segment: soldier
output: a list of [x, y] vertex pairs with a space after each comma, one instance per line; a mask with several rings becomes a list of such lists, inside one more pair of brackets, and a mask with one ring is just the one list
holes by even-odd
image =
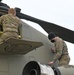
[[15, 38], [18, 39], [19, 37], [18, 33], [18, 29], [21, 24], [20, 20], [17, 16], [16, 18], [16, 10], [12, 8], [11, 7], [8, 11], [8, 14], [4, 15], [3, 14], [0, 18], [0, 24], [3, 28], [3, 33], [0, 38], [0, 43], [1, 43], [11, 37], [11, 38]]
[[57, 59], [59, 62], [59, 66], [66, 65], [68, 65], [70, 61], [70, 58], [68, 53], [68, 49], [66, 43], [63, 41], [65, 40], [63, 40], [57, 36], [54, 34], [56, 33], [50, 32], [48, 36], [49, 40], [54, 43], [55, 48], [51, 48], [51, 49], [55, 54], [54, 59], [53, 57], [53, 61], [52, 61], [47, 64], [51, 65], [55, 63]]

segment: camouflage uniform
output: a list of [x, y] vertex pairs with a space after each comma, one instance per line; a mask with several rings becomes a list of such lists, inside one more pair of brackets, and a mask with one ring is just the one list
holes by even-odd
[[59, 60], [59, 66], [64, 65], [68, 65], [70, 60], [69, 53], [68, 55], [68, 50], [66, 44], [62, 39], [58, 37], [57, 41], [54, 43], [55, 47], [56, 53], [55, 52], [54, 62], [57, 60]]
[[0, 25], [1, 25], [3, 29], [3, 33], [0, 38], [0, 42], [2, 42], [7, 39], [11, 37], [14, 38], [18, 38], [18, 29], [20, 25], [20, 19], [19, 18], [14, 16], [11, 14], [6, 14], [8, 15], [4, 15], [0, 17]]

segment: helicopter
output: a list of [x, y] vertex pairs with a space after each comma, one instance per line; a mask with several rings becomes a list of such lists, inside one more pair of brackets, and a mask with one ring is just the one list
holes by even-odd
[[[58, 63], [56, 61], [55, 66], [57, 67], [51, 68], [50, 65], [48, 69], [50, 71], [49, 73], [47, 72], [44, 73], [45, 67], [48, 67], [48, 66], [43, 67], [42, 68], [40, 63], [42, 63], [43, 64], [47, 64], [47, 62], [52, 60], [54, 56], [54, 55], [50, 50], [53, 45], [49, 40], [46, 35], [45, 35], [33, 28], [29, 25], [26, 23], [22, 21], [21, 20], [22, 25], [20, 29], [20, 32], [19, 36], [21, 36], [21, 39], [11, 39], [13, 38], [8, 39], [2, 44], [0, 46], [0, 75], [42, 75], [40, 74], [45, 75], [43, 74], [49, 75], [47, 74], [52, 75], [65, 75], [69, 73], [69, 75], [74, 75], [74, 67], [70, 66], [69, 68], [69, 66], [65, 67], [59, 67], [57, 68]], [[22, 19], [28, 20], [34, 22], [38, 24], [48, 33], [51, 31], [53, 31], [59, 36], [65, 40], [69, 42], [74, 43], [74, 39], [73, 41], [74, 35], [73, 37], [74, 31], [67, 29], [52, 23], [48, 22], [32, 17], [25, 14], [21, 13], [21, 9], [19, 8], [14, 8], [16, 9], [16, 13], [19, 18]], [[3, 7], [5, 6], [0, 6], [0, 15], [8, 14], [7, 13], [7, 12], [9, 8]], [[1, 35], [2, 33], [2, 27], [0, 27]], [[71, 37], [70, 38], [68, 33], [70, 33]], [[43, 70], [43, 71], [40, 70], [44, 69]], [[39, 63], [37, 62], [41, 62]], [[70, 39], [71, 38], [73, 39]]]

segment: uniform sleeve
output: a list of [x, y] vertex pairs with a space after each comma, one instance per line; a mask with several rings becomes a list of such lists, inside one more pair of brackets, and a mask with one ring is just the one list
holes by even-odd
[[2, 27], [3, 16], [1, 16], [0, 19], [0, 24]]
[[54, 61], [53, 59], [54, 62], [60, 58], [62, 54], [63, 46], [63, 41], [61, 40], [57, 42], [55, 47], [56, 51], [56, 53], [54, 57]]
[[22, 24], [20, 20], [19, 21], [19, 25], [18, 30], [19, 36], [21, 34], [21, 30]]

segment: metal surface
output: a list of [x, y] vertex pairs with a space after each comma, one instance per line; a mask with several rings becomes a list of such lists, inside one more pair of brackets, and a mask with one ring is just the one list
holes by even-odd
[[39, 63], [41, 71], [41, 75], [54, 75], [54, 71], [53, 70], [50, 66], [46, 65], [43, 65]]
[[31, 61], [27, 63], [23, 70], [23, 71], [22, 75], [74, 75], [74, 66], [70, 65], [66, 65], [57, 67], [50, 67], [49, 65], [45, 65], [35, 61]]
[[14, 55], [21, 54], [25, 54], [43, 45], [41, 42], [30, 41], [18, 39], [9, 38], [11, 39], [6, 40], [4, 43], [0, 44], [0, 54], [9, 55], [7, 54], [11, 55], [9, 54], [16, 54]]
[[39, 62], [33, 61], [29, 61], [31, 62], [27, 63], [23, 70], [23, 74], [21, 75], [54, 75], [54, 71], [53, 70], [50, 66], [41, 64]]
[[74, 75], [74, 66], [70, 65], [65, 65], [67, 66], [63, 66], [57, 67], [59, 70], [61, 74], [62, 75]]

